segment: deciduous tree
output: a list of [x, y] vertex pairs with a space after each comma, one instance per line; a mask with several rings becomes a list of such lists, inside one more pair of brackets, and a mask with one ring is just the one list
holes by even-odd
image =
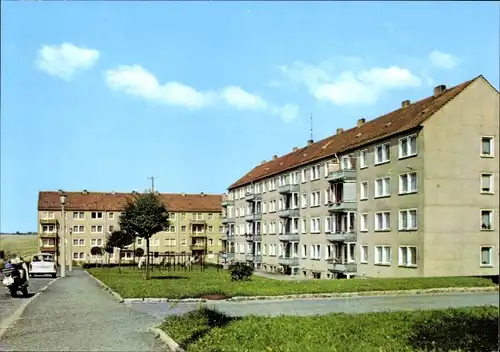
[[112, 232], [109, 236], [107, 240], [106, 248], [119, 248], [119, 257], [118, 261], [119, 265], [119, 270], [121, 273], [121, 257], [123, 248], [133, 243], [136, 237], [131, 233], [127, 231], [120, 229], [121, 230], [116, 230]]

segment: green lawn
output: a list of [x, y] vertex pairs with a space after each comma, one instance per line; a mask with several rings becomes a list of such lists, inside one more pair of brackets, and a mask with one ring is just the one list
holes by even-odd
[[210, 309], [202, 309], [179, 316], [169, 317], [160, 327], [188, 352], [316, 352], [320, 351], [337, 352], [368, 352], [455, 351], [486, 352], [498, 350], [498, 306], [438, 310], [361, 314], [357, 315], [335, 314], [307, 317], [258, 317], [230, 318]]
[[191, 271], [179, 271], [155, 270], [152, 274], [152, 279], [147, 282], [144, 278], [144, 271], [140, 271], [136, 268], [122, 268], [122, 273], [118, 273], [118, 268], [89, 268], [89, 272], [125, 298], [193, 298], [215, 293], [223, 294], [228, 297], [239, 296], [272, 296], [279, 295], [348, 292], [419, 289], [436, 288], [459, 287], [482, 287], [495, 285], [488, 279], [463, 277], [433, 278], [381, 279], [324, 280], [292, 281], [282, 281], [269, 279], [253, 275], [250, 281], [242, 282], [231, 282], [228, 271], [222, 269], [218, 272], [213, 268], [208, 268], [202, 273], [199, 268], [195, 268]]

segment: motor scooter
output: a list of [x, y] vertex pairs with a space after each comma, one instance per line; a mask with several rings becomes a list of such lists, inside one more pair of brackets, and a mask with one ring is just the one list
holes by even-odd
[[2, 281], [3, 285], [9, 290], [11, 297], [17, 297], [18, 292], [21, 292], [24, 297], [28, 297], [29, 295], [28, 289], [29, 283], [28, 278], [28, 272], [24, 263], [21, 268], [16, 268], [11, 264], [7, 264], [3, 271], [4, 277]]

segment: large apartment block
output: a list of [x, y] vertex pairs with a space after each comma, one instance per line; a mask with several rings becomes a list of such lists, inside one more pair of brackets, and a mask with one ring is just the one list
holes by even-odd
[[[206, 254], [206, 261], [215, 261], [222, 249], [221, 235], [225, 232], [221, 222], [221, 195], [203, 194], [167, 194], [159, 193], [159, 197], [167, 207], [170, 219], [170, 227], [167, 231], [156, 234], [150, 240], [150, 251], [154, 254]], [[131, 193], [101, 192], [89, 192], [85, 190], [81, 192], [63, 192], [67, 196], [64, 219], [67, 238], [71, 240], [72, 254], [66, 249], [67, 256], [73, 260], [86, 262], [105, 259], [101, 257], [97, 258], [91, 255], [91, 248], [96, 246], [105, 247], [108, 234], [119, 228], [119, 219], [121, 211], [135, 192]], [[57, 252], [63, 224], [60, 196], [63, 191], [39, 191], [38, 207], [39, 241], [40, 251], [47, 252]], [[122, 255], [122, 260], [130, 260], [134, 259], [133, 248], [146, 248], [145, 240], [139, 238]], [[118, 262], [118, 251], [109, 257], [110, 262]]]
[[229, 246], [236, 260], [252, 262], [256, 268], [316, 278], [451, 276], [499, 275], [499, 93], [484, 77], [480, 76], [452, 88], [442, 85], [435, 87], [432, 95], [417, 102], [403, 101], [397, 110], [369, 121], [360, 118], [356, 126], [347, 130], [337, 129], [336, 134], [318, 142], [308, 141], [307, 145], [280, 157], [275, 155], [270, 161], [264, 161], [230, 186], [223, 200], [223, 222], [227, 227]]

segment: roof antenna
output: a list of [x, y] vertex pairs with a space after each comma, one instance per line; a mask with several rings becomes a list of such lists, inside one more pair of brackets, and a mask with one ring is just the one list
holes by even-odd
[[310, 145], [314, 143], [313, 136], [313, 117], [311, 113], [310, 116], [310, 139], [309, 139], [307, 144]]

